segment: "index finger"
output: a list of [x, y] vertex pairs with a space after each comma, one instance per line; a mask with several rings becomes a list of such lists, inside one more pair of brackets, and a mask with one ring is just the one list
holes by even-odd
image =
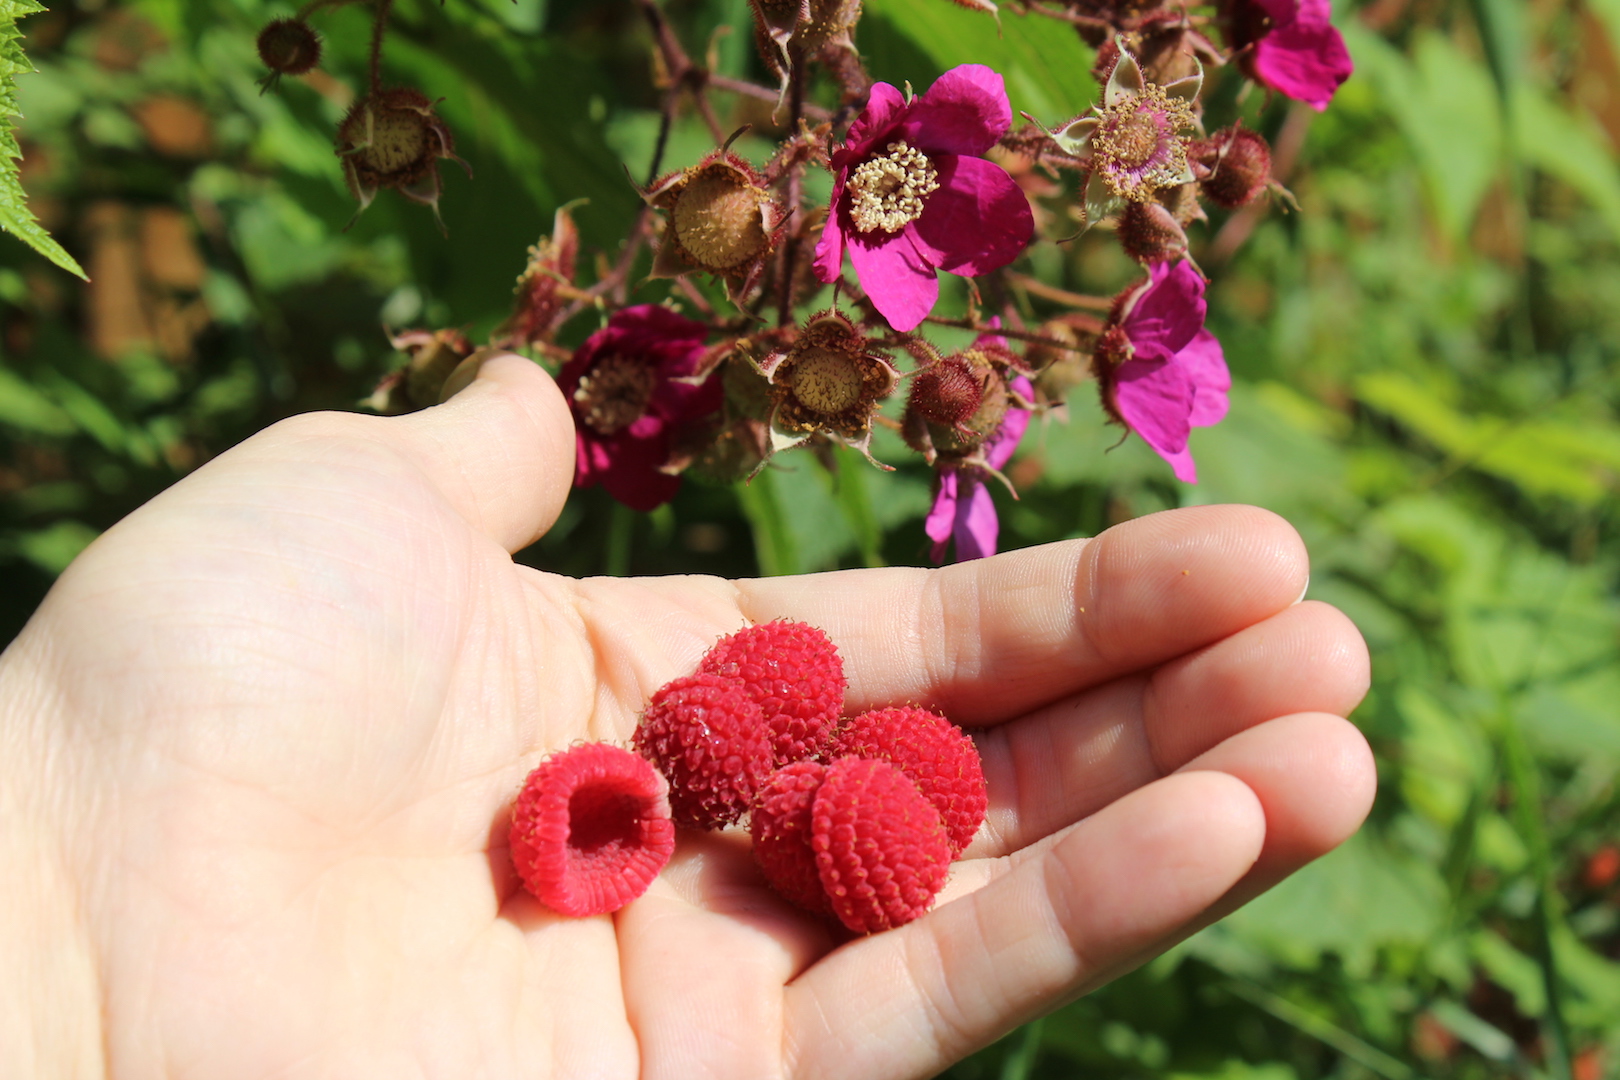
[[1050, 544], [935, 570], [904, 568], [865, 570], [736, 582], [742, 613], [755, 622], [786, 616], [826, 630], [844, 656], [851, 713], [900, 701], [937, 707], [961, 725], [980, 726], [1011, 719], [1047, 702], [1126, 673], [1150, 668], [1256, 624], [1299, 600], [1309, 575], [1306, 553], [1297, 532], [1280, 517], [1252, 506], [1208, 506], [1162, 512], [1116, 526], [1093, 539]]

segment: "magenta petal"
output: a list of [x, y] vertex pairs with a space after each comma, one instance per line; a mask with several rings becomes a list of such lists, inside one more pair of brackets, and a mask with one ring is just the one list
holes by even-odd
[[902, 137], [913, 146], [931, 155], [936, 152], [981, 156], [1010, 130], [1012, 115], [1002, 76], [982, 64], [964, 64], [946, 72], [923, 94], [914, 100], [899, 129]]
[[866, 107], [851, 125], [845, 138], [844, 145], [831, 163], [835, 172], [846, 166], [838, 159], [842, 157], [852, 160], [865, 157], [871, 150], [874, 142], [887, 136], [889, 131], [906, 107], [904, 98], [900, 91], [890, 84], [879, 82], [872, 86]]
[[616, 437], [604, 448], [611, 456], [611, 463], [595, 477], [613, 497], [633, 510], [648, 512], [672, 500], [681, 485], [681, 478], [658, 471], [668, 457], [668, 439], [661, 432], [659, 437], [648, 439]]
[[1173, 472], [1177, 479], [1185, 483], [1194, 484], [1198, 482], [1196, 466], [1189, 449], [1184, 449], [1175, 453], [1166, 453], [1160, 450], [1160, 456], [1171, 465]]
[[999, 530], [999, 523], [993, 500], [985, 483], [976, 476], [967, 476], [962, 482], [969, 489], [965, 498], [958, 498], [954, 534], [957, 561], [988, 557], [996, 553]]
[[1176, 355], [1174, 362], [1187, 371], [1194, 385], [1195, 396], [1189, 419], [1190, 424], [1195, 427], [1213, 426], [1225, 417], [1229, 407], [1228, 398], [1231, 380], [1221, 345], [1211, 332], [1206, 329], [1200, 331], [1190, 344]]
[[[1031, 413], [1027, 410], [1013, 406], [1008, 409], [998, 427], [985, 442], [983, 447], [986, 463], [993, 469], [1002, 469], [1011, 458], [1031, 419]], [[1009, 388], [1027, 400], [1033, 400], [1034, 392], [1030, 379], [1021, 375], [1017, 375], [1010, 381]]]
[[982, 158], [944, 154], [931, 159], [938, 170], [939, 189], [929, 195], [920, 218], [905, 230], [914, 234], [916, 246], [933, 266], [965, 276], [977, 276], [1005, 266], [1022, 252], [1033, 234], [1033, 216], [1026, 195], [1002, 168]]
[[1182, 451], [1186, 447], [1191, 426], [1189, 421], [1196, 389], [1188, 372], [1174, 362], [1133, 360], [1122, 364], [1116, 374], [1115, 403], [1120, 415], [1131, 429], [1137, 432], [1161, 456]]
[[1325, 22], [1298, 20], [1289, 25], [1275, 29], [1256, 44], [1252, 64], [1254, 73], [1263, 83], [1290, 98], [1301, 101], [1320, 111], [1326, 108], [1336, 90], [1353, 73], [1353, 62], [1338, 30]]
[[813, 267], [818, 280], [829, 284], [837, 280], [841, 274], [844, 251], [844, 237], [838, 209], [838, 201], [842, 191], [841, 182], [834, 195], [823, 231], [815, 249]]
[[956, 515], [958, 484], [958, 474], [954, 469], [938, 473], [935, 500], [925, 520], [925, 533], [934, 542], [931, 552], [931, 559], [937, 563], [943, 561], [946, 546], [953, 532]]
[[904, 332], [914, 329], [929, 314], [938, 298], [939, 287], [934, 268], [917, 252], [905, 231], [871, 243], [861, 233], [848, 236], [846, 244], [854, 270], [862, 288], [874, 305], [896, 331]]
[[1203, 326], [1207, 308], [1204, 296], [1205, 283], [1191, 263], [1183, 260], [1171, 267], [1158, 262], [1150, 268], [1151, 284], [1139, 295], [1124, 320], [1123, 325], [1137, 358], [1144, 360], [1167, 360], [1187, 345]]

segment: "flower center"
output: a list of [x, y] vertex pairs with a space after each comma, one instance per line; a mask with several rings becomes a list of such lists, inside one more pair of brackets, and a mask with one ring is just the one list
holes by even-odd
[[1194, 125], [1190, 108], [1185, 101], [1170, 98], [1161, 87], [1149, 85], [1140, 96], [1133, 95], [1110, 109], [1093, 140], [1093, 164], [1115, 195], [1143, 202], [1159, 189], [1183, 181], [1187, 166], [1186, 143], [1177, 132]]
[[633, 423], [645, 414], [657, 381], [657, 372], [640, 359], [611, 354], [597, 362], [580, 380], [572, 396], [586, 425], [602, 435], [612, 435]]
[[1119, 164], [1129, 168], [1138, 168], [1147, 163], [1159, 146], [1163, 133], [1158, 117], [1145, 110], [1130, 113], [1111, 132], [1115, 157]]
[[828, 349], [813, 346], [796, 358], [791, 377], [791, 390], [798, 402], [806, 408], [821, 415], [835, 415], [851, 407], [860, 399], [864, 382], [861, 368], [848, 357]]
[[362, 150], [366, 163], [380, 173], [386, 174], [404, 171], [423, 156], [427, 146], [427, 120], [418, 113], [403, 110], [379, 109], [373, 111], [370, 144]]
[[871, 158], [854, 169], [845, 186], [851, 197], [850, 215], [857, 229], [863, 233], [878, 231], [893, 234], [922, 215], [924, 197], [939, 187], [937, 172], [924, 154], [901, 140], [889, 144], [884, 155]]

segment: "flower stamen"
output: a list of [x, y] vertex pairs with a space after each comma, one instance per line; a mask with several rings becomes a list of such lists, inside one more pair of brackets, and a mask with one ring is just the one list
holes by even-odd
[[1189, 105], [1178, 98], [1172, 98], [1160, 87], [1150, 84], [1139, 94], [1132, 95], [1106, 109], [1092, 141], [1094, 166], [1113, 194], [1135, 201], [1145, 201], [1161, 188], [1181, 183], [1188, 167], [1186, 141], [1179, 133], [1195, 124]]
[[587, 374], [582, 375], [572, 396], [586, 425], [602, 435], [612, 435], [631, 425], [645, 414], [657, 382], [657, 372], [641, 360], [612, 353], [600, 359]]
[[851, 197], [850, 216], [857, 229], [864, 233], [876, 232], [895, 233], [922, 215], [925, 197], [939, 188], [938, 173], [925, 154], [903, 141], [889, 143], [884, 154], [871, 158], [854, 169], [846, 184]]

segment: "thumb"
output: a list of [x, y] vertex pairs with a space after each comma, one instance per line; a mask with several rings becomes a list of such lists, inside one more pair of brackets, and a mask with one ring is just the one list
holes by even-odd
[[452, 396], [437, 406], [392, 420], [399, 446], [472, 525], [513, 552], [533, 542], [555, 522], [573, 483], [576, 442], [572, 413], [553, 379], [538, 365], [514, 354], [498, 353], [486, 357], [475, 354], [452, 374], [445, 387]]

